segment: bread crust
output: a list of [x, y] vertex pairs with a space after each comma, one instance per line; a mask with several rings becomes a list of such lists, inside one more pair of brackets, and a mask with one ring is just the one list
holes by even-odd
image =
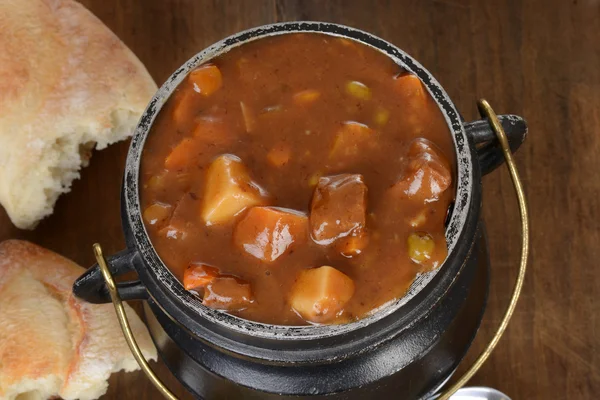
[[102, 22], [80, 4], [72, 0], [8, 0], [0, 2], [0, 123], [0, 200], [14, 224], [19, 228], [31, 229], [43, 218], [50, 214], [59, 195], [70, 190], [71, 182], [79, 177], [79, 167], [87, 165], [93, 146], [99, 149], [130, 136], [140, 116], [156, 89], [156, 85], [141, 62]]
[[[121, 370], [131, 371], [138, 368], [121, 332], [112, 304], [94, 305], [75, 298], [71, 289], [74, 280], [85, 270], [71, 261], [55, 253], [25, 241], [11, 240], [0, 243], [0, 361], [0, 399], [13, 399], [20, 394], [36, 392], [41, 398], [59, 396], [64, 399], [94, 399], [105, 393], [108, 385], [107, 380], [111, 373]], [[156, 360], [156, 350], [145, 326], [131, 308], [125, 305], [134, 335], [147, 359]]]

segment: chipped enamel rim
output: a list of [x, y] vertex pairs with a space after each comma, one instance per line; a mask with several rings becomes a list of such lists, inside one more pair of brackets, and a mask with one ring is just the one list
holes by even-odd
[[375, 49], [391, 58], [396, 64], [419, 77], [443, 113], [454, 140], [457, 164], [457, 182], [455, 206], [446, 233], [448, 245], [448, 260], [452, 258], [454, 250], [465, 226], [471, 202], [474, 177], [469, 143], [459, 114], [449, 97], [432, 75], [415, 60], [397, 47], [369, 33], [342, 25], [319, 22], [293, 22], [266, 25], [235, 34], [207, 48], [193, 57], [173, 73], [152, 98], [135, 130], [130, 146], [126, 163], [124, 186], [124, 195], [127, 218], [138, 250], [144, 261], [144, 267], [178, 302], [180, 307], [187, 307], [201, 318], [243, 334], [272, 339], [318, 339], [346, 333], [369, 325], [397, 311], [425, 287], [448, 262], [444, 262], [437, 270], [418, 275], [404, 296], [379, 308], [363, 319], [346, 324], [297, 326], [273, 325], [251, 321], [209, 308], [201, 304], [199, 299], [184, 289], [181, 283], [163, 263], [152, 245], [142, 220], [139, 191], [139, 178], [140, 162], [145, 142], [155, 118], [169, 97], [190, 71], [202, 64], [243, 44], [266, 37], [291, 33], [315, 33], [354, 40]]

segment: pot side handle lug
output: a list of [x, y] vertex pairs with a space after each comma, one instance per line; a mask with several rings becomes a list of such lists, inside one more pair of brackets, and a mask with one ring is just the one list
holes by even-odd
[[[73, 284], [73, 293], [79, 298], [88, 302], [96, 304], [110, 303], [111, 299], [110, 294], [103, 277], [99, 265], [95, 264], [79, 277]], [[107, 261], [113, 275], [117, 276], [133, 270], [133, 263], [137, 253], [128, 248], [109, 257]], [[147, 299], [148, 295], [146, 290], [142, 283], [138, 280], [122, 282], [117, 284], [118, 291], [122, 300], [134, 300]]]
[[[487, 119], [483, 119], [466, 123], [464, 125], [467, 135], [471, 137], [476, 147], [476, 151], [483, 175], [490, 173], [504, 162], [504, 158], [501, 147]], [[514, 115], [500, 115], [498, 118], [507, 136], [512, 154], [517, 150], [527, 137], [528, 130], [526, 121], [522, 117]]]

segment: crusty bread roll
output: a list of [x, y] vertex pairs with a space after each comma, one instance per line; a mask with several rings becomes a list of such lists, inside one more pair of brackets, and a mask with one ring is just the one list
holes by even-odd
[[[112, 304], [94, 305], [81, 301], [72, 294], [71, 288], [74, 281], [85, 270], [71, 261], [57, 254], [25, 241], [10, 240], [0, 243], [0, 399], [46, 399], [57, 395], [65, 399], [94, 399], [105, 393], [108, 385], [107, 380], [111, 373], [121, 370], [131, 371], [139, 368], [121, 332]], [[156, 360], [156, 351], [145, 326], [131, 308], [125, 305], [133, 332], [146, 358]]]
[[105, 25], [79, 3], [69, 0], [1, 0], [0, 8], [0, 201], [15, 225], [23, 229], [31, 229], [43, 218], [51, 213], [59, 195], [70, 190], [71, 182], [79, 176], [79, 168], [87, 164], [93, 147], [101, 149], [130, 135], [146, 105], [156, 90], [156, 85], [140, 61]]

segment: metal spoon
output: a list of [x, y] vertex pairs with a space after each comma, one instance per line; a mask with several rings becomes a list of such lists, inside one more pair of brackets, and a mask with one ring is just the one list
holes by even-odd
[[[511, 400], [508, 396], [501, 392], [495, 389], [487, 387], [464, 387], [459, 389], [455, 394], [451, 396], [450, 400]], [[431, 399], [432, 400], [438, 398], [438, 394]]]

